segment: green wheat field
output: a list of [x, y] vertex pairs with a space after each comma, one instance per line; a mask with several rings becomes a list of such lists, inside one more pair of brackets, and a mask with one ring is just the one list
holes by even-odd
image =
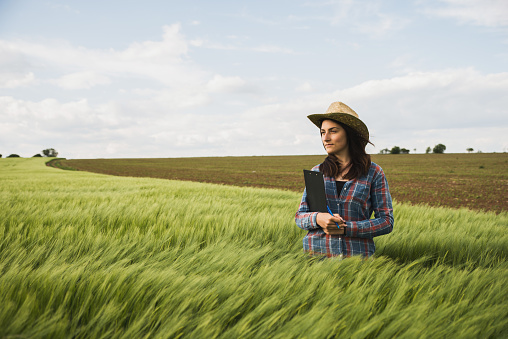
[[65, 171], [45, 166], [45, 159], [0, 159], [0, 338], [394, 338], [508, 338], [508, 231], [508, 214], [394, 203], [394, 232], [376, 239], [377, 250], [375, 258], [323, 259], [304, 255], [301, 242], [305, 232], [297, 228], [293, 219], [301, 197], [297, 192], [145, 178], [118, 177], [75, 171]]

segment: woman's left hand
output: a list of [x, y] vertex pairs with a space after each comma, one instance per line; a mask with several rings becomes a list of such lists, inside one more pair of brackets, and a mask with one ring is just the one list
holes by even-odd
[[[317, 218], [317, 222], [319, 226], [323, 229], [326, 234], [331, 235], [345, 235], [345, 222], [339, 214], [335, 214], [332, 216], [327, 213], [318, 213]], [[338, 223], [339, 227], [336, 227]]]

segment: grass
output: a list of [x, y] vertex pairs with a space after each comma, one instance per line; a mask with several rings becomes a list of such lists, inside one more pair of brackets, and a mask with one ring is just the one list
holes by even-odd
[[145, 178], [114, 177], [91, 173], [62, 171], [44, 166], [44, 159], [0, 159], [0, 333], [0, 337], [63, 338], [177, 337], [202, 338], [284, 338], [319, 337], [386, 338], [398, 337], [467, 338], [498, 338], [508, 336], [507, 278], [508, 214], [401, 204], [395, 204], [395, 225], [393, 233], [377, 238], [377, 256], [371, 259], [323, 260], [306, 256], [300, 248], [304, 232], [296, 227], [293, 220], [300, 198], [300, 193], [285, 190], [272, 190]]
[[[406, 155], [373, 155], [372, 159], [383, 168], [389, 181], [392, 196], [396, 201], [433, 206], [444, 206], [456, 208], [465, 207], [475, 210], [493, 211], [497, 213], [508, 210], [508, 201], [505, 193], [508, 188], [508, 154], [504, 153], [481, 154], [428, 154]], [[284, 189], [299, 192], [303, 191], [302, 169], [308, 169], [322, 162], [324, 155], [312, 156], [242, 157], [143, 159], [95, 159], [59, 160], [55, 162], [55, 166], [122, 176], [146, 177], [214, 183], [241, 186]]]

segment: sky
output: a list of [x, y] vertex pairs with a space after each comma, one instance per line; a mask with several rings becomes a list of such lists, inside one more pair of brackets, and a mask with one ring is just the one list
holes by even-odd
[[366, 149], [371, 154], [395, 146], [409, 149], [411, 153], [422, 153], [440, 143], [446, 146], [446, 153], [465, 153], [468, 148], [484, 152], [508, 152], [508, 0], [259, 0], [255, 1], [155, 0], [0, 0], [0, 154], [28, 157], [52, 147], [64, 158], [155, 158], [178, 157], [324, 154], [318, 130], [305, 116], [324, 112], [333, 101], [342, 101], [356, 111], [369, 128], [371, 143]]

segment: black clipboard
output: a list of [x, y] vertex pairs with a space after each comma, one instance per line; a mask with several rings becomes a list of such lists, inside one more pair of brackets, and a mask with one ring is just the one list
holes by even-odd
[[310, 212], [319, 212], [328, 213], [327, 206], [324, 181], [322, 172], [311, 171], [307, 170], [303, 170], [306, 189], [307, 198], [307, 202], [309, 206]]

